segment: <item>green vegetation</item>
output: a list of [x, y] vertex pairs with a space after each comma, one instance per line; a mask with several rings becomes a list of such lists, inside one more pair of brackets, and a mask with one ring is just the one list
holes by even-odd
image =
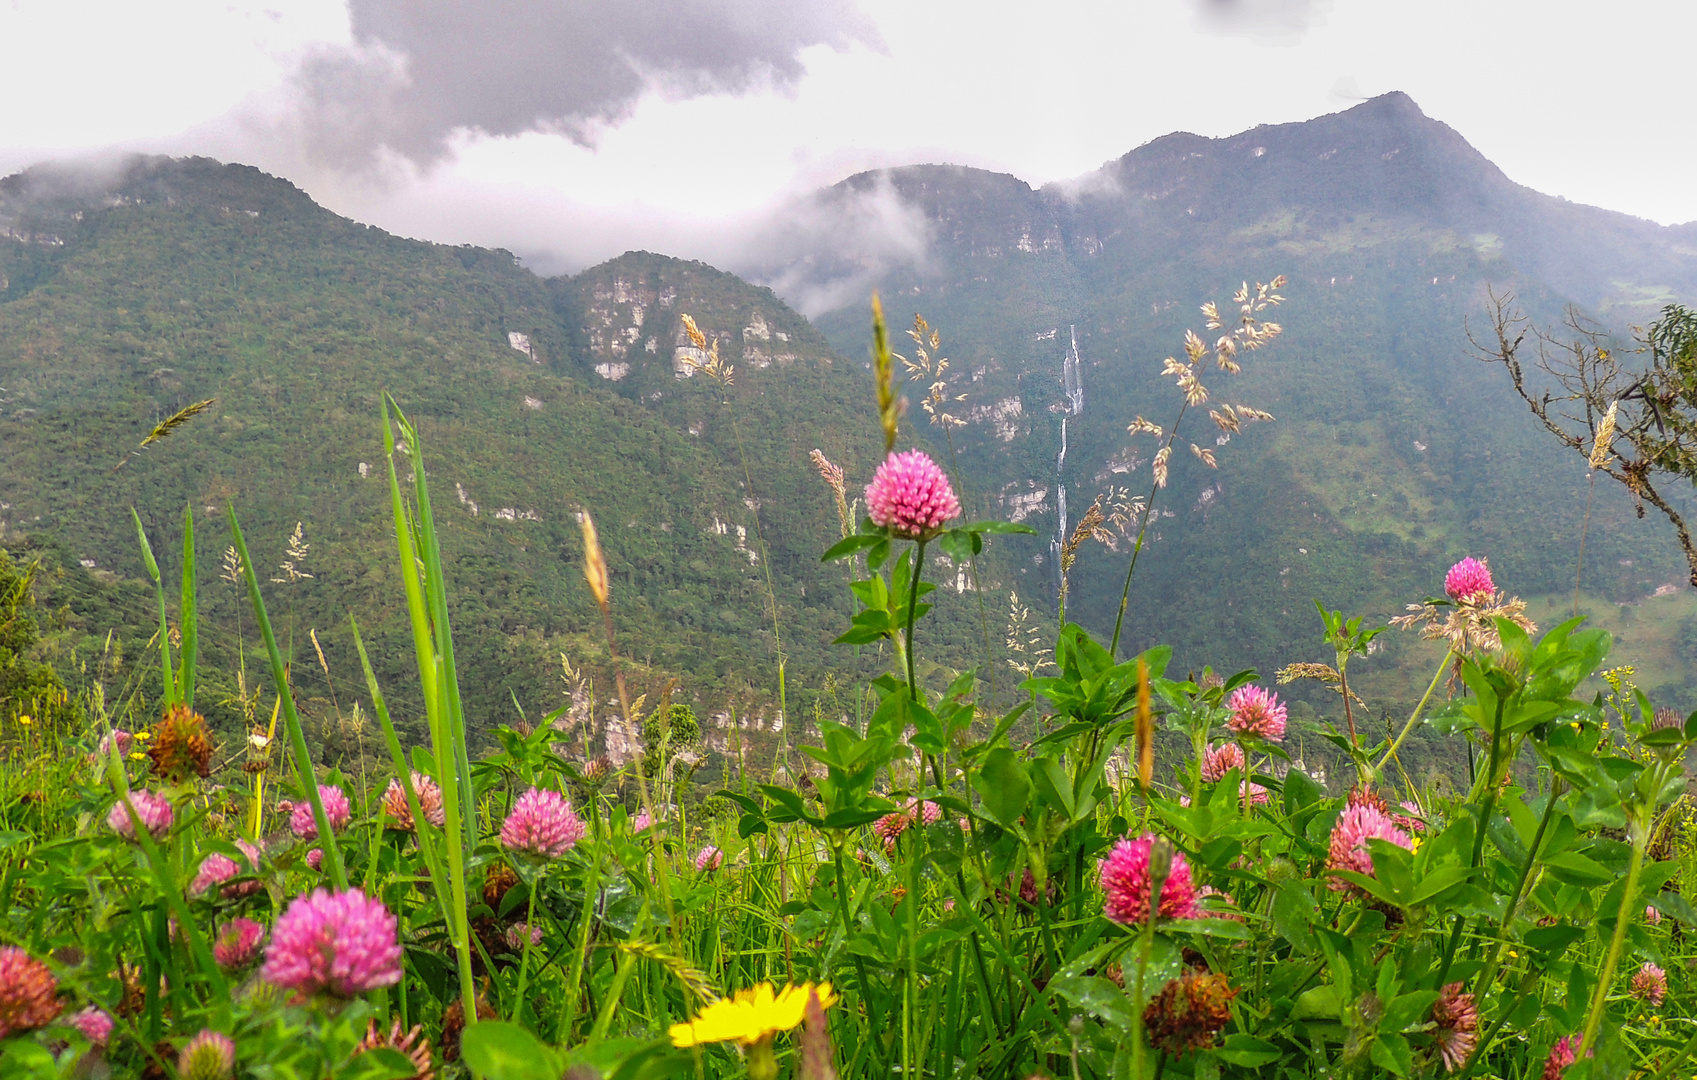
[[[667, 683], [702, 716], [711, 752], [764, 745], [778, 725], [777, 660], [769, 598], [776, 596], [786, 657], [790, 720], [855, 711], [855, 701], [832, 691], [877, 658], [831, 653], [832, 626], [847, 613], [839, 570], [818, 564], [817, 543], [839, 531], [833, 496], [806, 460], [816, 446], [864, 483], [878, 447], [847, 421], [864, 397], [864, 377], [771, 294], [703, 265], [636, 253], [572, 279], [543, 283], [505, 253], [409, 242], [328, 214], [289, 185], [242, 166], [150, 160], [92, 192], [45, 171], [0, 184], [0, 214], [28, 241], [0, 241], [0, 544], [49, 543], [67, 554], [61, 565], [124, 583], [143, 577], [127, 506], [151, 529], [173, 525], [190, 504], [206, 534], [228, 503], [240, 509], [263, 577], [288, 579], [277, 622], [310, 727], [333, 725], [337, 690], [320, 665], [311, 634], [334, 670], [355, 660], [344, 614], [358, 610], [382, 678], [406, 633], [392, 567], [375, 556], [388, 532], [380, 463], [368, 449], [378, 392], [404, 383], [416, 423], [442, 447], [438, 512], [444, 556], [463, 588], [451, 600], [474, 740], [497, 723], [550, 712], [563, 701], [562, 656], [595, 693], [578, 698], [600, 739], [612, 671], [592, 601], [580, 585], [576, 512], [594, 506], [609, 542], [634, 693], [658, 696]], [[251, 653], [256, 644], [241, 588], [217, 575], [224, 544], [203, 542], [202, 648], [208, 675], [201, 706], [222, 731], [262, 725]], [[675, 358], [684, 313], [721, 341], [736, 378], [728, 389], [676, 377]], [[962, 647], [933, 656], [953, 669], [986, 662], [977, 608], [959, 605]], [[143, 451], [133, 451], [160, 418], [208, 397], [216, 403]], [[622, 358], [611, 353], [610, 332], [632, 327], [631, 297], [643, 298], [647, 331]], [[422, 702], [398, 690], [395, 722], [410, 739], [423, 737]], [[146, 641], [153, 616], [145, 605], [138, 621], [98, 624]], [[281, 570], [298, 524], [306, 551], [294, 575]], [[616, 381], [595, 372], [596, 364], [624, 359], [632, 369]], [[160, 552], [166, 576], [179, 572], [173, 554]], [[162, 689], [138, 673], [149, 702]], [[511, 347], [511, 333], [526, 335], [529, 352]]]
[[[472, 1076], [490, 1080], [937, 1076], [1218, 1077], [1679, 1075], [1697, 1049], [1686, 982], [1697, 858], [1683, 769], [1697, 725], [1636, 689], [1607, 632], [1571, 619], [1538, 636], [1481, 565], [1457, 565], [1413, 623], [1447, 648], [1399, 732], [1333, 724], [1323, 730], [1352, 788], [1333, 798], [1291, 756], [1288, 708], [1249, 671], [1180, 678], [1164, 645], [1121, 661], [1074, 623], [1052, 638], [1053, 659], [1007, 711], [990, 704], [970, 671], [944, 684], [916, 656], [941, 629], [922, 570], [929, 545], [960, 556], [1020, 527], [995, 522], [912, 524], [949, 481], [922, 457], [923, 484], [882, 487], [867, 521], [824, 553], [827, 564], [865, 565], [841, 648], [900, 642], [864, 687], [873, 707], [851, 723], [831, 719], [768, 770], [727, 777], [721, 815], [691, 816], [634, 756], [622, 767], [572, 758], [572, 735], [549, 722], [498, 726], [495, 752], [473, 751], [448, 598], [458, 592], [436, 530], [432, 448], [385, 400], [379, 450], [408, 640], [384, 666], [411, 667], [429, 738], [409, 751], [390, 717], [387, 687], [351, 618], [364, 686], [335, 708], [376, 717], [388, 762], [337, 768], [315, 760], [272, 618], [299, 582], [260, 577], [233, 509], [225, 521], [282, 725], [226, 759], [195, 706], [206, 683], [194, 512], [185, 515], [176, 635], [167, 632], [161, 535], [139, 534], [164, 632], [150, 644], [163, 716], [136, 732], [113, 722], [133, 707], [95, 678], [82, 715], [0, 720], [2, 929], [0, 1071], [21, 1077], [178, 1075], [186, 1080]], [[1347, 665], [1370, 654], [1383, 629], [1323, 608], [1320, 642], [1337, 660], [1297, 674], [1348, 695]], [[1415, 730], [1459, 747], [1469, 779], [1413, 781], [1401, 759]], [[698, 727], [689, 708], [663, 699], [643, 724], [662, 754]], [[606, 612], [623, 606], [587, 518], [583, 574]], [[1185, 749], [1158, 765], [1156, 730]], [[639, 715], [620, 681], [618, 715], [627, 726]]]

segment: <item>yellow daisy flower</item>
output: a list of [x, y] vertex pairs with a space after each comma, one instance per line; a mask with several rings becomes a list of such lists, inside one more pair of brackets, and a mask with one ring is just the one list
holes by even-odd
[[790, 985], [777, 992], [771, 982], [763, 982], [752, 988], [738, 991], [733, 998], [720, 1000], [707, 1006], [689, 1022], [671, 1025], [669, 1034], [675, 1047], [685, 1048], [707, 1043], [733, 1040], [747, 1048], [768, 1039], [778, 1032], [792, 1030], [802, 1022], [810, 993], [816, 991], [822, 1007], [828, 1007], [837, 1001], [829, 983]]

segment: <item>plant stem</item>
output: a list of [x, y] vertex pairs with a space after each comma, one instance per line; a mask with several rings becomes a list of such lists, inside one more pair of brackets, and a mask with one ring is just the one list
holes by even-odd
[[[1552, 784], [1543, 813], [1519, 875], [1515, 889], [1505, 907], [1505, 912], [1499, 928], [1499, 938], [1506, 940], [1508, 929], [1512, 924], [1553, 814], [1558, 799], [1560, 780], [1555, 778]], [[1475, 985], [1475, 995], [1483, 995], [1495, 979], [1505, 944], [1500, 939], [1491, 959]]]
[[1600, 1025], [1607, 998], [1636, 900], [1636, 891], [1649, 838], [1648, 812], [1641, 810], [1633, 824], [1633, 844], [1622, 898], [1611, 940], [1603, 965], [1598, 974], [1598, 980], [1581, 1038], [1581, 1045], [1594, 1048], [1596, 1033]]
[[524, 925], [524, 939], [520, 970], [517, 983], [512, 1010], [512, 1018], [514, 1022], [523, 1023], [524, 994], [526, 985], [531, 955], [534, 947], [532, 943], [536, 892], [541, 883], [541, 874], [538, 874], [537, 880], [530, 884], [526, 917]]
[[910, 693], [910, 700], [919, 701], [916, 679], [913, 643], [914, 626], [916, 619], [917, 599], [927, 541], [922, 539], [917, 542], [910, 584], [908, 610], [905, 628], [905, 645], [907, 676]]
[[[842, 919], [845, 945], [854, 930], [847, 891], [848, 887], [842, 849], [847, 840], [839, 836], [834, 848], [837, 894], [840, 915]], [[874, 1010], [864, 960], [858, 953], [853, 953], [861, 1003], [865, 1005], [870, 1029], [876, 1029], [882, 1026]]]
[[[1109, 651], [1110, 657], [1117, 657], [1117, 648], [1121, 635], [1123, 620], [1128, 605], [1129, 591], [1136, 564], [1142, 548], [1149, 520], [1152, 514], [1156, 495], [1162, 486], [1159, 482], [1153, 482], [1142, 515], [1132, 557], [1125, 577]], [[1180, 409], [1162, 449], [1170, 449], [1181, 421], [1189, 406], [1188, 400]]]
[[[1478, 868], [1482, 854], [1487, 825], [1496, 800], [1498, 788], [1495, 777], [1501, 752], [1502, 728], [1507, 699], [1499, 694], [1496, 702], [1488, 770], [1483, 779], [1484, 789], [1476, 818], [1476, 833], [1469, 865], [1470, 869]], [[1466, 914], [1458, 914], [1445, 952], [1437, 982], [1441, 987], [1446, 979], [1467, 920]]]
[[1455, 655], [1453, 649], [1446, 652], [1425, 693], [1416, 706], [1409, 719], [1402, 730], [1374, 769], [1375, 774], [1379, 773], [1393, 756], [1416, 725], [1426, 705]]
[[581, 984], [581, 980], [589, 965], [590, 938], [599, 884], [599, 843], [589, 862], [589, 876], [585, 886], [577, 964], [573, 965], [562, 1002], [560, 1021], [556, 1033], [555, 1042], [562, 1045], [570, 1043]]
[[1586, 506], [1583, 518], [1581, 534], [1579, 539], [1573, 609], [1573, 616], [1577, 617], [1579, 613], [1580, 587], [1582, 576], [1584, 551], [1595, 486], [1595, 470], [1589, 470], [1588, 475], [1589, 484]]

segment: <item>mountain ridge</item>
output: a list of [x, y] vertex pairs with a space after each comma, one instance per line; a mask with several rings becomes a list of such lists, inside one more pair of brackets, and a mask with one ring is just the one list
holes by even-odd
[[[24, 198], [31, 176], [0, 181], [0, 385], [0, 484], [12, 528], [48, 529], [104, 566], [139, 573], [123, 502], [168, 533], [183, 507], [276, 493], [249, 530], [275, 539], [305, 517], [330, 564], [305, 610], [338, 656], [337, 610], [394, 611], [370, 497], [358, 478], [379, 385], [398, 388], [427, 431], [445, 540], [467, 591], [456, 614], [483, 724], [510, 712], [509, 689], [534, 713], [560, 698], [559, 655], [606, 675], [592, 610], [576, 581], [575, 507], [597, 508], [639, 681], [657, 693], [671, 680], [708, 715], [716, 747], [775, 738], [776, 650], [768, 588], [775, 591], [790, 669], [789, 719], [853, 713], [832, 687], [877, 661], [828, 646], [848, 614], [839, 572], [816, 562], [838, 527], [830, 496], [806, 457], [816, 447], [848, 469], [851, 499], [880, 449], [868, 419], [864, 299], [805, 320], [771, 290], [706, 264], [632, 251], [573, 275], [541, 279], [506, 251], [412, 241], [338, 217], [252, 167], [154, 160], [91, 200]], [[1396, 98], [1341, 113], [1329, 124], [1366, 129], [1330, 187], [1298, 182], [1335, 140], [1326, 126], [1270, 125], [1221, 140], [1170, 135], [1115, 158], [1150, 184], [1043, 185], [960, 166], [922, 166], [850, 176], [820, 198], [900, 197], [924, 224], [924, 257], [861, 265], [854, 235], [792, 251], [791, 282], [859, 272], [883, 294], [898, 350], [909, 311], [941, 326], [963, 426], [946, 438], [914, 408], [909, 435], [952, 463], [973, 516], [1022, 517], [1045, 535], [999, 541], [976, 598], [957, 567], [932, 634], [944, 675], [969, 665], [1006, 673], [1009, 599], [1048, 609], [1063, 491], [1073, 520], [1105, 486], [1147, 486], [1148, 449], [1123, 434], [1133, 415], [1159, 416], [1173, 396], [1156, 358], [1175, 351], [1202, 300], [1227, 297], [1244, 276], [1290, 274], [1283, 340], [1254, 358], [1229, 399], [1268, 407], [1280, 420], [1221, 445], [1218, 473], [1180, 455], [1133, 592], [1128, 642], [1173, 642], [1182, 666], [1273, 667], [1314, 653], [1311, 596], [1383, 619], [1432, 589], [1431, 569], [1465, 553], [1489, 554], [1501, 580], [1537, 598], [1571, 588], [1571, 541], [1584, 470], [1541, 441], [1514, 399], [1465, 356], [1461, 326], [1489, 284], [1518, 289], [1540, 319], [1588, 288], [1617, 316], [1653, 312], [1658, 298], [1563, 264], [1571, 289], [1535, 268], [1574, 248], [1571, 212], [1529, 198], [1450, 131]], [[1587, 607], [1645, 651], [1643, 686], [1697, 697], [1691, 666], [1669, 643], [1697, 630], [1687, 598], [1649, 600], [1671, 562], [1623, 496], [1600, 489], [1586, 555]], [[1081, 553], [1068, 613], [1098, 631], [1111, 629], [1125, 547]], [[99, 478], [157, 417], [200, 395], [241, 403], [116, 476]], [[1450, 175], [1420, 154], [1456, 157], [1492, 199], [1446, 194], [1414, 204], [1364, 189], [1388, 172], [1431, 185]], [[736, 367], [735, 387], [716, 391], [679, 365], [688, 308]], [[1429, 648], [1390, 635], [1361, 682], [1391, 695]], [[1632, 231], [1601, 210], [1601, 240], [1633, 267]], [[1083, 409], [1071, 405], [1062, 356], [1076, 337]], [[1522, 241], [1530, 220], [1565, 231], [1542, 250]], [[1508, 201], [1499, 233], [1472, 232], [1494, 199]], [[605, 683], [579, 696], [606, 717]], [[232, 624], [240, 609], [209, 599], [208, 611]], [[1402, 124], [1423, 136], [1390, 156]], [[1697, 227], [1653, 227], [1679, 243]]]

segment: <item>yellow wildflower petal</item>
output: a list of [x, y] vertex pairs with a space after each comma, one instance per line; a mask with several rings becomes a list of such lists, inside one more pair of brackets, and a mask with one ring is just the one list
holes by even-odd
[[[720, 1000], [709, 1005], [689, 1022], [672, 1025], [667, 1031], [675, 1047], [684, 1048], [712, 1042], [733, 1041], [750, 1046], [778, 1032], [792, 1030], [803, 1021], [809, 994], [815, 990], [812, 984], [790, 985], [778, 993], [771, 982], [763, 982], [753, 987], [737, 991], [733, 998]], [[827, 1006], [837, 1000], [828, 983], [821, 983], [817, 989], [823, 1006]]]

